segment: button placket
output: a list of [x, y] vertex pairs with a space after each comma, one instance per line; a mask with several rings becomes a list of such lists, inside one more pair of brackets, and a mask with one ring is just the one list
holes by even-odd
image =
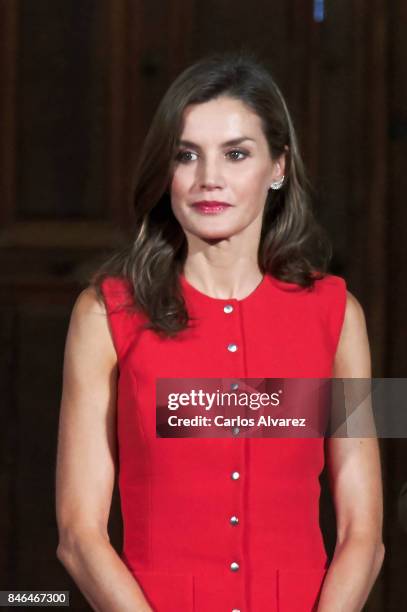
[[[240, 563], [235, 560], [230, 563], [230, 570], [233, 572], [238, 572], [240, 568]], [[229, 519], [230, 525], [234, 527], [238, 525], [239, 521], [238, 517], [236, 515], [232, 515]], [[231, 473], [231, 479], [234, 481], [238, 481], [240, 478], [240, 472], [236, 470]]]
[[[233, 376], [243, 375], [243, 366], [241, 349], [241, 333], [239, 305], [237, 302], [228, 302], [222, 305], [225, 322], [225, 338], [227, 342], [225, 349], [231, 354], [231, 362], [233, 364]], [[233, 546], [229, 560], [229, 568], [232, 573], [236, 574], [236, 581], [242, 572], [241, 557], [241, 535], [239, 527], [239, 514], [241, 495], [241, 473], [238, 466], [240, 464], [235, 464], [237, 468], [230, 472], [230, 477], [234, 484], [232, 488], [234, 492], [233, 496], [235, 500], [232, 507], [232, 514], [227, 518], [231, 532]], [[239, 387], [238, 382], [232, 379], [229, 385], [229, 391], [236, 392]], [[229, 405], [230, 416], [234, 417], [236, 413], [235, 405], [232, 401]], [[239, 433], [239, 427], [231, 425], [230, 431], [234, 437]], [[239, 608], [231, 608], [231, 612], [240, 612]], [[228, 406], [225, 406], [225, 413], [229, 412], [227, 411]], [[230, 339], [226, 336], [231, 334]], [[235, 451], [239, 452], [237, 446]]]
[[[230, 301], [223, 305], [223, 311], [226, 315], [230, 315], [235, 312], [235, 305]], [[238, 346], [237, 342], [232, 341], [230, 342], [229, 342], [227, 346], [227, 350], [233, 353], [234, 353], [238, 350]]]
[[[232, 303], [228, 303], [223, 306], [223, 312], [229, 315], [235, 311], [235, 307]], [[235, 353], [239, 347], [237, 342], [230, 342], [227, 346], [228, 352]], [[240, 428], [236, 426], [231, 426], [230, 430], [233, 436], [237, 436], [240, 432]], [[232, 382], [229, 388], [233, 391], [237, 390], [239, 386], [237, 382]], [[234, 417], [235, 413], [233, 410], [231, 416]], [[238, 313], [237, 309], [235, 314]]]

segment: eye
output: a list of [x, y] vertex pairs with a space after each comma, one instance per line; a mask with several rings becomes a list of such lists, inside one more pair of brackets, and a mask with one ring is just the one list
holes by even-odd
[[183, 151], [179, 151], [176, 156], [176, 161], [178, 161], [182, 163], [187, 163], [191, 161], [197, 161], [189, 157], [197, 154], [191, 151], [185, 150]]
[[[230, 155], [232, 160], [235, 161], [240, 161], [244, 159], [248, 156], [248, 153], [244, 151], [237, 149], [235, 149], [228, 152], [227, 155]], [[243, 157], [237, 157], [238, 155]]]

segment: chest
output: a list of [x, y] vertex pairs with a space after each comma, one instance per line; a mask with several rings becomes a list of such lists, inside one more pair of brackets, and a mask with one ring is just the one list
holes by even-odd
[[161, 339], [150, 331], [141, 332], [131, 347], [126, 362], [142, 385], [150, 383], [157, 377], [270, 377], [330, 377], [334, 358], [329, 331], [322, 313], [315, 308], [311, 300], [302, 299], [284, 302], [273, 300], [252, 305], [245, 305], [240, 303], [215, 305], [206, 311], [191, 305], [190, 312], [193, 318], [189, 328], [173, 339]]

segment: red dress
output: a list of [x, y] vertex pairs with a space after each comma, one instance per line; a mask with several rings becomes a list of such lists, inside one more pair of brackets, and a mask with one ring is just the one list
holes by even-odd
[[330, 275], [318, 281], [311, 291], [266, 275], [254, 291], [242, 300], [212, 298], [198, 291], [181, 275], [181, 284], [189, 313], [197, 319], [174, 339], [163, 339], [152, 331], [140, 328], [146, 320], [142, 313], [131, 314], [119, 306], [128, 297], [126, 281], [111, 277], [104, 280], [102, 288], [108, 309], [108, 317], [119, 364], [117, 414], [119, 453], [119, 485], [124, 531], [122, 559], [136, 578], [152, 608], [158, 612], [312, 612], [329, 565], [319, 525], [320, 474], [324, 465], [324, 438], [205, 438], [157, 438], [155, 430], [155, 378], [226, 378], [330, 377], [346, 305], [346, 284], [341, 277]]

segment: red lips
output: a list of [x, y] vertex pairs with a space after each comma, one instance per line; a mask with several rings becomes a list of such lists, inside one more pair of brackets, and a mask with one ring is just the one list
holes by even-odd
[[198, 201], [193, 203], [192, 205], [195, 206], [232, 206], [229, 203], [221, 201], [208, 201], [204, 200], [202, 201]]
[[208, 215], [213, 216], [224, 213], [226, 210], [232, 206], [228, 203], [219, 201], [200, 201], [196, 202], [192, 205], [196, 212], [202, 215]]

